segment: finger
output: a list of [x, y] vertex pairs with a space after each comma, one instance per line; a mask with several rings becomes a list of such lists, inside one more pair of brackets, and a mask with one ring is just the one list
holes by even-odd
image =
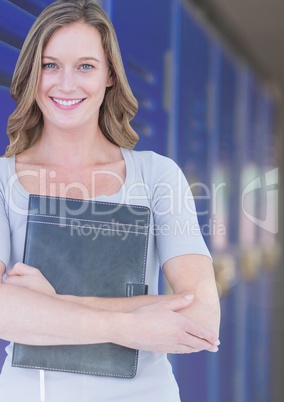
[[199, 351], [195, 349], [190, 347], [187, 345], [180, 345], [180, 347], [178, 347], [174, 350], [169, 353], [174, 354], [186, 354], [195, 353], [199, 352]]
[[209, 343], [210, 345], [217, 346], [221, 343], [217, 337], [216, 339], [216, 335], [211, 332], [201, 325], [197, 323], [190, 320], [188, 321], [190, 321], [187, 326], [186, 330], [187, 334], [191, 335], [200, 340], [203, 340]]
[[16, 275], [23, 275], [23, 272], [26, 272], [25, 268], [25, 264], [21, 263], [22, 262], [17, 262], [13, 267], [12, 269], [7, 272], [8, 277], [9, 276]]
[[37, 284], [37, 282], [34, 276], [28, 275], [12, 275], [8, 277], [6, 277], [5, 282], [6, 284], [23, 287], [30, 287], [31, 281], [31, 280], [34, 281], [35, 279], [35, 284]]
[[189, 333], [182, 331], [179, 335], [177, 339], [177, 344], [192, 348], [199, 351], [203, 350], [207, 350], [211, 348], [212, 348], [212, 344], [203, 339], [197, 337]]
[[22, 286], [23, 282], [22, 278], [24, 277], [16, 275], [13, 275], [9, 276], [8, 278], [8, 275], [4, 281], [5, 284], [13, 285], [18, 286]]
[[213, 352], [217, 352], [218, 351], [218, 347], [213, 347], [208, 345], [205, 347], [196, 347], [196, 348], [190, 345], [186, 344], [178, 344], [173, 346], [165, 345], [159, 348], [158, 352], [155, 347], [153, 350], [154, 352], [163, 353], [183, 354], [196, 353], [203, 351]]
[[217, 345], [212, 344], [200, 338], [195, 337], [190, 334], [186, 334], [184, 344], [192, 348], [197, 352], [197, 351], [201, 351], [206, 350], [212, 352], [216, 352], [219, 350], [218, 349]]
[[198, 353], [201, 351], [206, 351], [215, 353], [218, 351], [218, 347], [214, 347], [216, 348], [214, 350], [206, 349], [196, 349], [187, 345], [180, 345], [179, 348], [176, 348], [175, 351], [174, 351], [170, 353], [179, 354], [185, 354]]
[[7, 275], [9, 276], [16, 275], [20, 276], [25, 275], [32, 274], [35, 269], [36, 268], [30, 267], [30, 266], [20, 262], [17, 262], [13, 267], [12, 269], [8, 271]]

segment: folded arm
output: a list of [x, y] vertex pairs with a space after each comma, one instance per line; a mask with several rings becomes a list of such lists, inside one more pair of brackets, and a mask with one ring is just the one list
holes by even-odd
[[[83, 298], [71, 296], [56, 295], [54, 290], [37, 269], [18, 262], [9, 273], [4, 285], [0, 291], [0, 303], [3, 296], [9, 308], [6, 312], [6, 319], [12, 316], [14, 326], [3, 324], [0, 328], [0, 337], [23, 343], [36, 344], [68, 344], [112, 342], [126, 346], [158, 352], [185, 353], [204, 349], [214, 351], [217, 339], [216, 332], [178, 313], [191, 304], [192, 300], [184, 297], [185, 294], [166, 296], [142, 296], [127, 298]], [[6, 336], [1, 335], [1, 331], [5, 333], [6, 328]], [[31, 314], [32, 310], [37, 314]], [[17, 314], [12, 313], [13, 309]]]
[[165, 275], [172, 289], [174, 294], [190, 294], [194, 295], [194, 301], [185, 309], [179, 312], [198, 323], [215, 335], [217, 340], [219, 336], [220, 318], [220, 306], [213, 268], [211, 261], [208, 257], [200, 255], [188, 254], [182, 256], [176, 257], [169, 260], [164, 264], [163, 269]]
[[[16, 286], [5, 282], [0, 284], [0, 304], [2, 307], [0, 311], [0, 337], [6, 340], [35, 345], [95, 343], [107, 341], [109, 330], [109, 321], [106, 316], [107, 312], [99, 314], [95, 311], [57, 299], [49, 295], [35, 291], [23, 286]], [[5, 270], [4, 264], [0, 261], [0, 272], [2, 278]], [[73, 324], [75, 319], [76, 325]]]
[[[215, 339], [210, 331], [203, 330], [200, 325], [193, 323], [178, 312], [190, 304], [192, 300], [179, 296], [174, 297], [170, 300], [164, 300], [141, 307], [132, 312], [105, 311], [81, 304], [68, 301], [56, 296], [50, 287], [45, 293], [45, 286], [39, 277], [38, 270], [28, 267], [18, 262], [5, 282], [0, 284], [0, 305], [5, 307], [0, 310], [0, 338], [12, 341], [34, 345], [47, 345], [80, 344], [110, 342], [133, 348], [142, 349], [160, 353], [189, 353], [198, 346], [197, 337], [202, 330], [207, 340], [204, 344], [214, 343]], [[34, 281], [41, 290], [32, 290], [28, 284]], [[4, 264], [0, 263], [0, 273], [4, 272]], [[21, 270], [30, 272], [21, 275]]]

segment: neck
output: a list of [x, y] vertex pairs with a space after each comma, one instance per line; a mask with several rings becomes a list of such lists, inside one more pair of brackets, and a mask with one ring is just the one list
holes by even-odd
[[98, 126], [96, 127], [89, 127], [88, 129], [72, 130], [65, 131], [57, 128], [44, 127], [41, 138], [34, 148], [34, 154], [41, 162], [54, 165], [75, 166], [84, 166], [99, 163], [103, 163], [108, 161], [114, 150], [117, 147], [107, 140]]

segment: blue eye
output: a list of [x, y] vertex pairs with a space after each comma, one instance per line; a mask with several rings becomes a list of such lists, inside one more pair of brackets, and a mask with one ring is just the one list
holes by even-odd
[[88, 70], [93, 68], [93, 66], [89, 64], [82, 64], [80, 67], [80, 69], [84, 70]]
[[56, 65], [53, 63], [44, 63], [42, 67], [46, 69], [51, 69], [56, 68]]

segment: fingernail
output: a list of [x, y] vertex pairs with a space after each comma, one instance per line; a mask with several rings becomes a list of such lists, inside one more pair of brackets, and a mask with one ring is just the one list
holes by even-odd
[[191, 300], [195, 297], [192, 295], [186, 295], [185, 298], [187, 300]]
[[220, 349], [216, 346], [213, 350], [212, 348], [212, 352], [216, 352]]
[[214, 344], [215, 346], [219, 346], [220, 344], [220, 340], [219, 339], [215, 341]]

